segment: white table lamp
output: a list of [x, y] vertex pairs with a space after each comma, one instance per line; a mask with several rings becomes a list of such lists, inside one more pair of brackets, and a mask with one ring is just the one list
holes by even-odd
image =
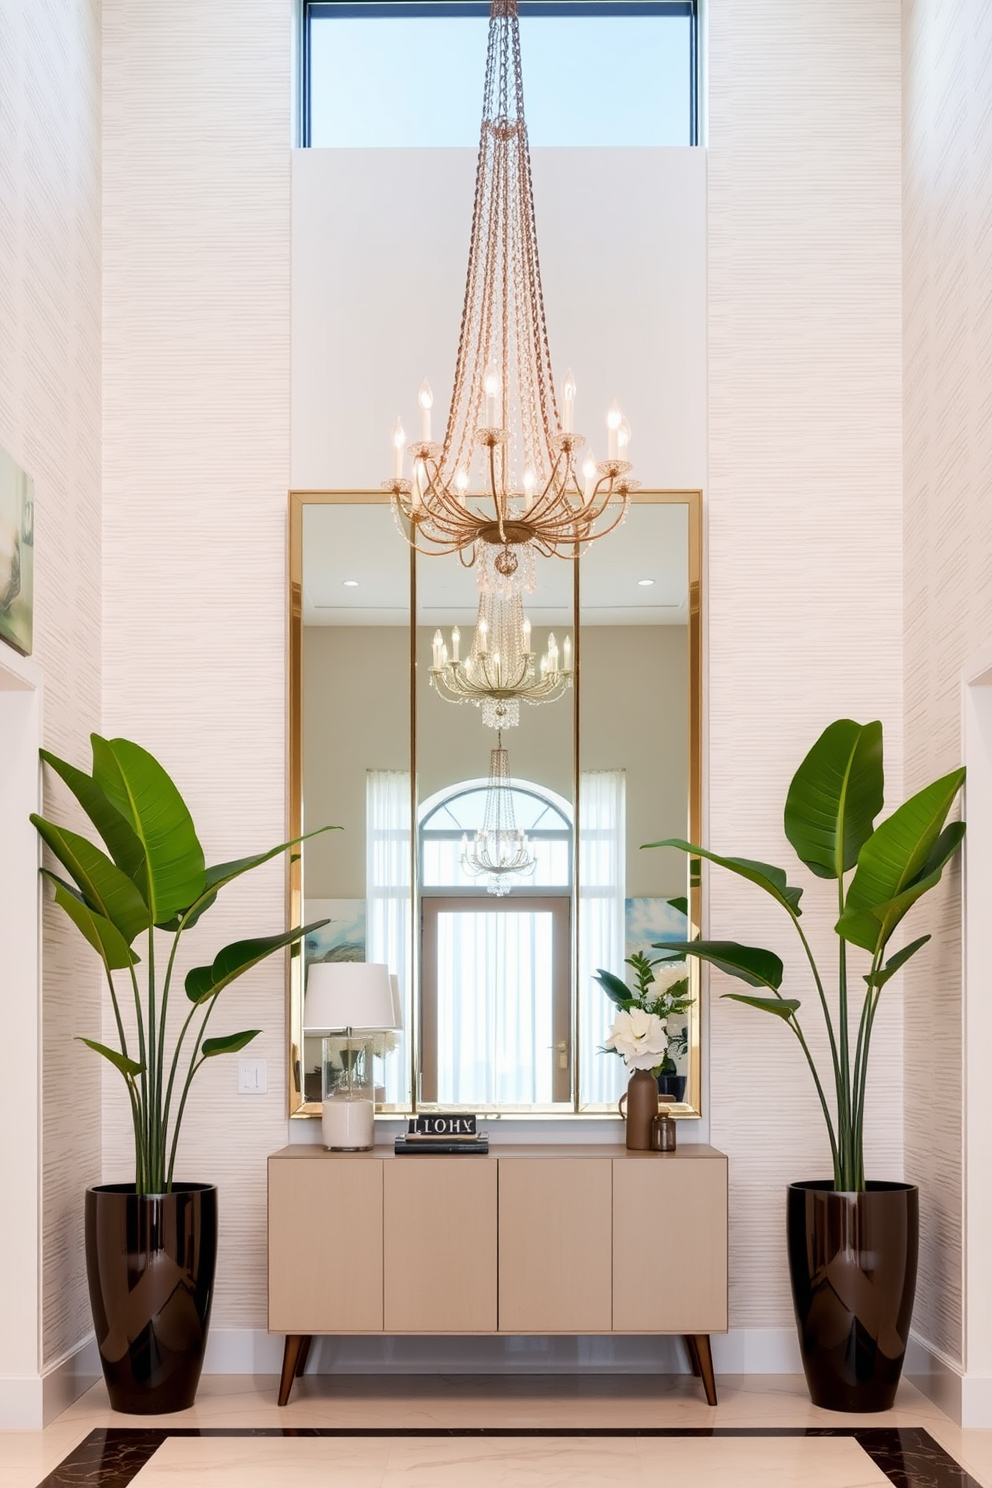
[[322, 1132], [324, 1147], [333, 1150], [368, 1150], [374, 1145], [374, 1103], [368, 1086], [356, 1086], [353, 1079], [354, 1061], [353, 1041], [361, 1043], [363, 1034], [394, 1029], [396, 1007], [388, 967], [379, 963], [323, 962], [311, 965], [308, 973], [304, 1007], [304, 1028], [310, 1032], [343, 1033], [347, 1039], [347, 1079], [342, 1089], [325, 1096], [322, 1105]]

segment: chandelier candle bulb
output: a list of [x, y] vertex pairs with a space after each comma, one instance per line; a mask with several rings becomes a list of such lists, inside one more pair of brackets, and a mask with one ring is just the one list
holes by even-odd
[[477, 650], [480, 655], [486, 655], [488, 650], [488, 627], [486, 619], [484, 617], [479, 620], [476, 631], [477, 641]]
[[618, 459], [619, 432], [623, 417], [621, 410], [615, 399], [611, 404], [607, 414], [608, 444], [608, 460], [612, 461]]
[[460, 659], [460, 630], [458, 626], [454, 626], [451, 633], [452, 655], [453, 662], [457, 663]]
[[530, 619], [525, 617], [523, 622], [522, 629], [524, 653], [529, 656], [532, 655], [531, 646], [531, 632], [532, 628]]
[[524, 491], [524, 511], [529, 512], [532, 507], [537, 480], [536, 476], [532, 469], [525, 470], [523, 481]]
[[487, 368], [484, 380], [484, 390], [487, 402], [487, 426], [491, 428], [500, 427], [500, 417], [498, 405], [501, 391], [499, 374], [494, 363], [490, 362]]
[[421, 412], [421, 438], [423, 442], [429, 443], [431, 439], [431, 411], [433, 403], [433, 394], [429, 383], [426, 379], [421, 385], [419, 390], [418, 399]]
[[595, 487], [597, 471], [595, 456], [590, 448], [582, 465], [584, 480], [584, 499], [587, 505], [592, 501]]
[[629, 459], [629, 447], [631, 436], [631, 429], [628, 421], [625, 416], [622, 420], [618, 430], [618, 451], [620, 459], [626, 461]]
[[548, 648], [547, 655], [549, 672], [556, 673], [558, 670], [558, 647], [553, 631], [548, 638]]
[[432, 642], [433, 662], [433, 666], [435, 670], [439, 670], [443, 663], [443, 642], [441, 633], [438, 628], [434, 634]]
[[571, 641], [570, 636], [566, 636], [563, 645], [563, 665], [565, 672], [571, 671]]
[[577, 389], [573, 372], [569, 368], [562, 388], [563, 400], [562, 433], [573, 433], [574, 402]]
[[406, 441], [405, 431], [399, 418], [397, 418], [392, 429], [393, 459], [393, 475], [395, 479], [401, 479], [403, 475], [404, 450]]

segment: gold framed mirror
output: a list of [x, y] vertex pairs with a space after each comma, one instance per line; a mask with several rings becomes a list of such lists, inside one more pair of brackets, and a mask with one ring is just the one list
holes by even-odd
[[[315, 960], [385, 960], [398, 981], [402, 1026], [376, 1062], [377, 1112], [386, 1116], [440, 1108], [498, 1116], [590, 1117], [613, 1113], [628, 1076], [622, 1061], [601, 1052], [615, 1009], [593, 976], [601, 966], [633, 985], [625, 956], [700, 933], [700, 884], [680, 852], [639, 848], [663, 837], [699, 838], [701, 818], [702, 501], [700, 491], [637, 491], [624, 524], [576, 561], [544, 560], [526, 607], [531, 650], [573, 674], [545, 701], [519, 703], [519, 721], [488, 717], [476, 699], [452, 700], [442, 683], [450, 653], [478, 640], [475, 574], [457, 559], [416, 556], [397, 530], [388, 497], [379, 492], [293, 491], [289, 511], [290, 836], [330, 823], [342, 828], [309, 841], [288, 871], [291, 923], [331, 920], [290, 963], [288, 1030], [290, 1115], [320, 1116], [320, 1047], [304, 1028], [305, 966]], [[670, 1046], [666, 1090], [679, 1117], [701, 1114], [701, 1025], [698, 962], [687, 966], [692, 1003]], [[524, 867], [487, 874], [475, 858], [492, 800], [511, 802]], [[494, 796], [492, 770], [508, 769], [510, 792]]]

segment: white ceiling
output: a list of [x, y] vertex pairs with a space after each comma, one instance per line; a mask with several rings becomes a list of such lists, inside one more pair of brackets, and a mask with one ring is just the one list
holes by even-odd
[[[409, 614], [410, 550], [395, 524], [389, 506], [354, 503], [305, 507], [303, 546], [303, 617], [305, 625], [406, 626]], [[688, 616], [687, 544], [689, 515], [685, 505], [633, 504], [620, 528], [593, 544], [579, 562], [580, 615], [586, 625], [686, 624]], [[457, 555], [417, 558], [418, 624], [428, 626], [473, 624], [477, 606], [476, 574], [461, 564]], [[540, 559], [535, 593], [525, 597], [525, 610], [536, 624], [572, 624], [573, 564], [566, 560]], [[653, 579], [652, 585], [640, 585], [641, 579]]]

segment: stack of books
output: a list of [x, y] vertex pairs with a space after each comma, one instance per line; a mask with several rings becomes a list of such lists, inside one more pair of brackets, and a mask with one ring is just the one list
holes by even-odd
[[408, 1133], [395, 1139], [394, 1150], [397, 1155], [424, 1154], [446, 1155], [485, 1154], [489, 1151], [488, 1135], [477, 1131], [477, 1118], [473, 1115], [427, 1115], [410, 1118]]

